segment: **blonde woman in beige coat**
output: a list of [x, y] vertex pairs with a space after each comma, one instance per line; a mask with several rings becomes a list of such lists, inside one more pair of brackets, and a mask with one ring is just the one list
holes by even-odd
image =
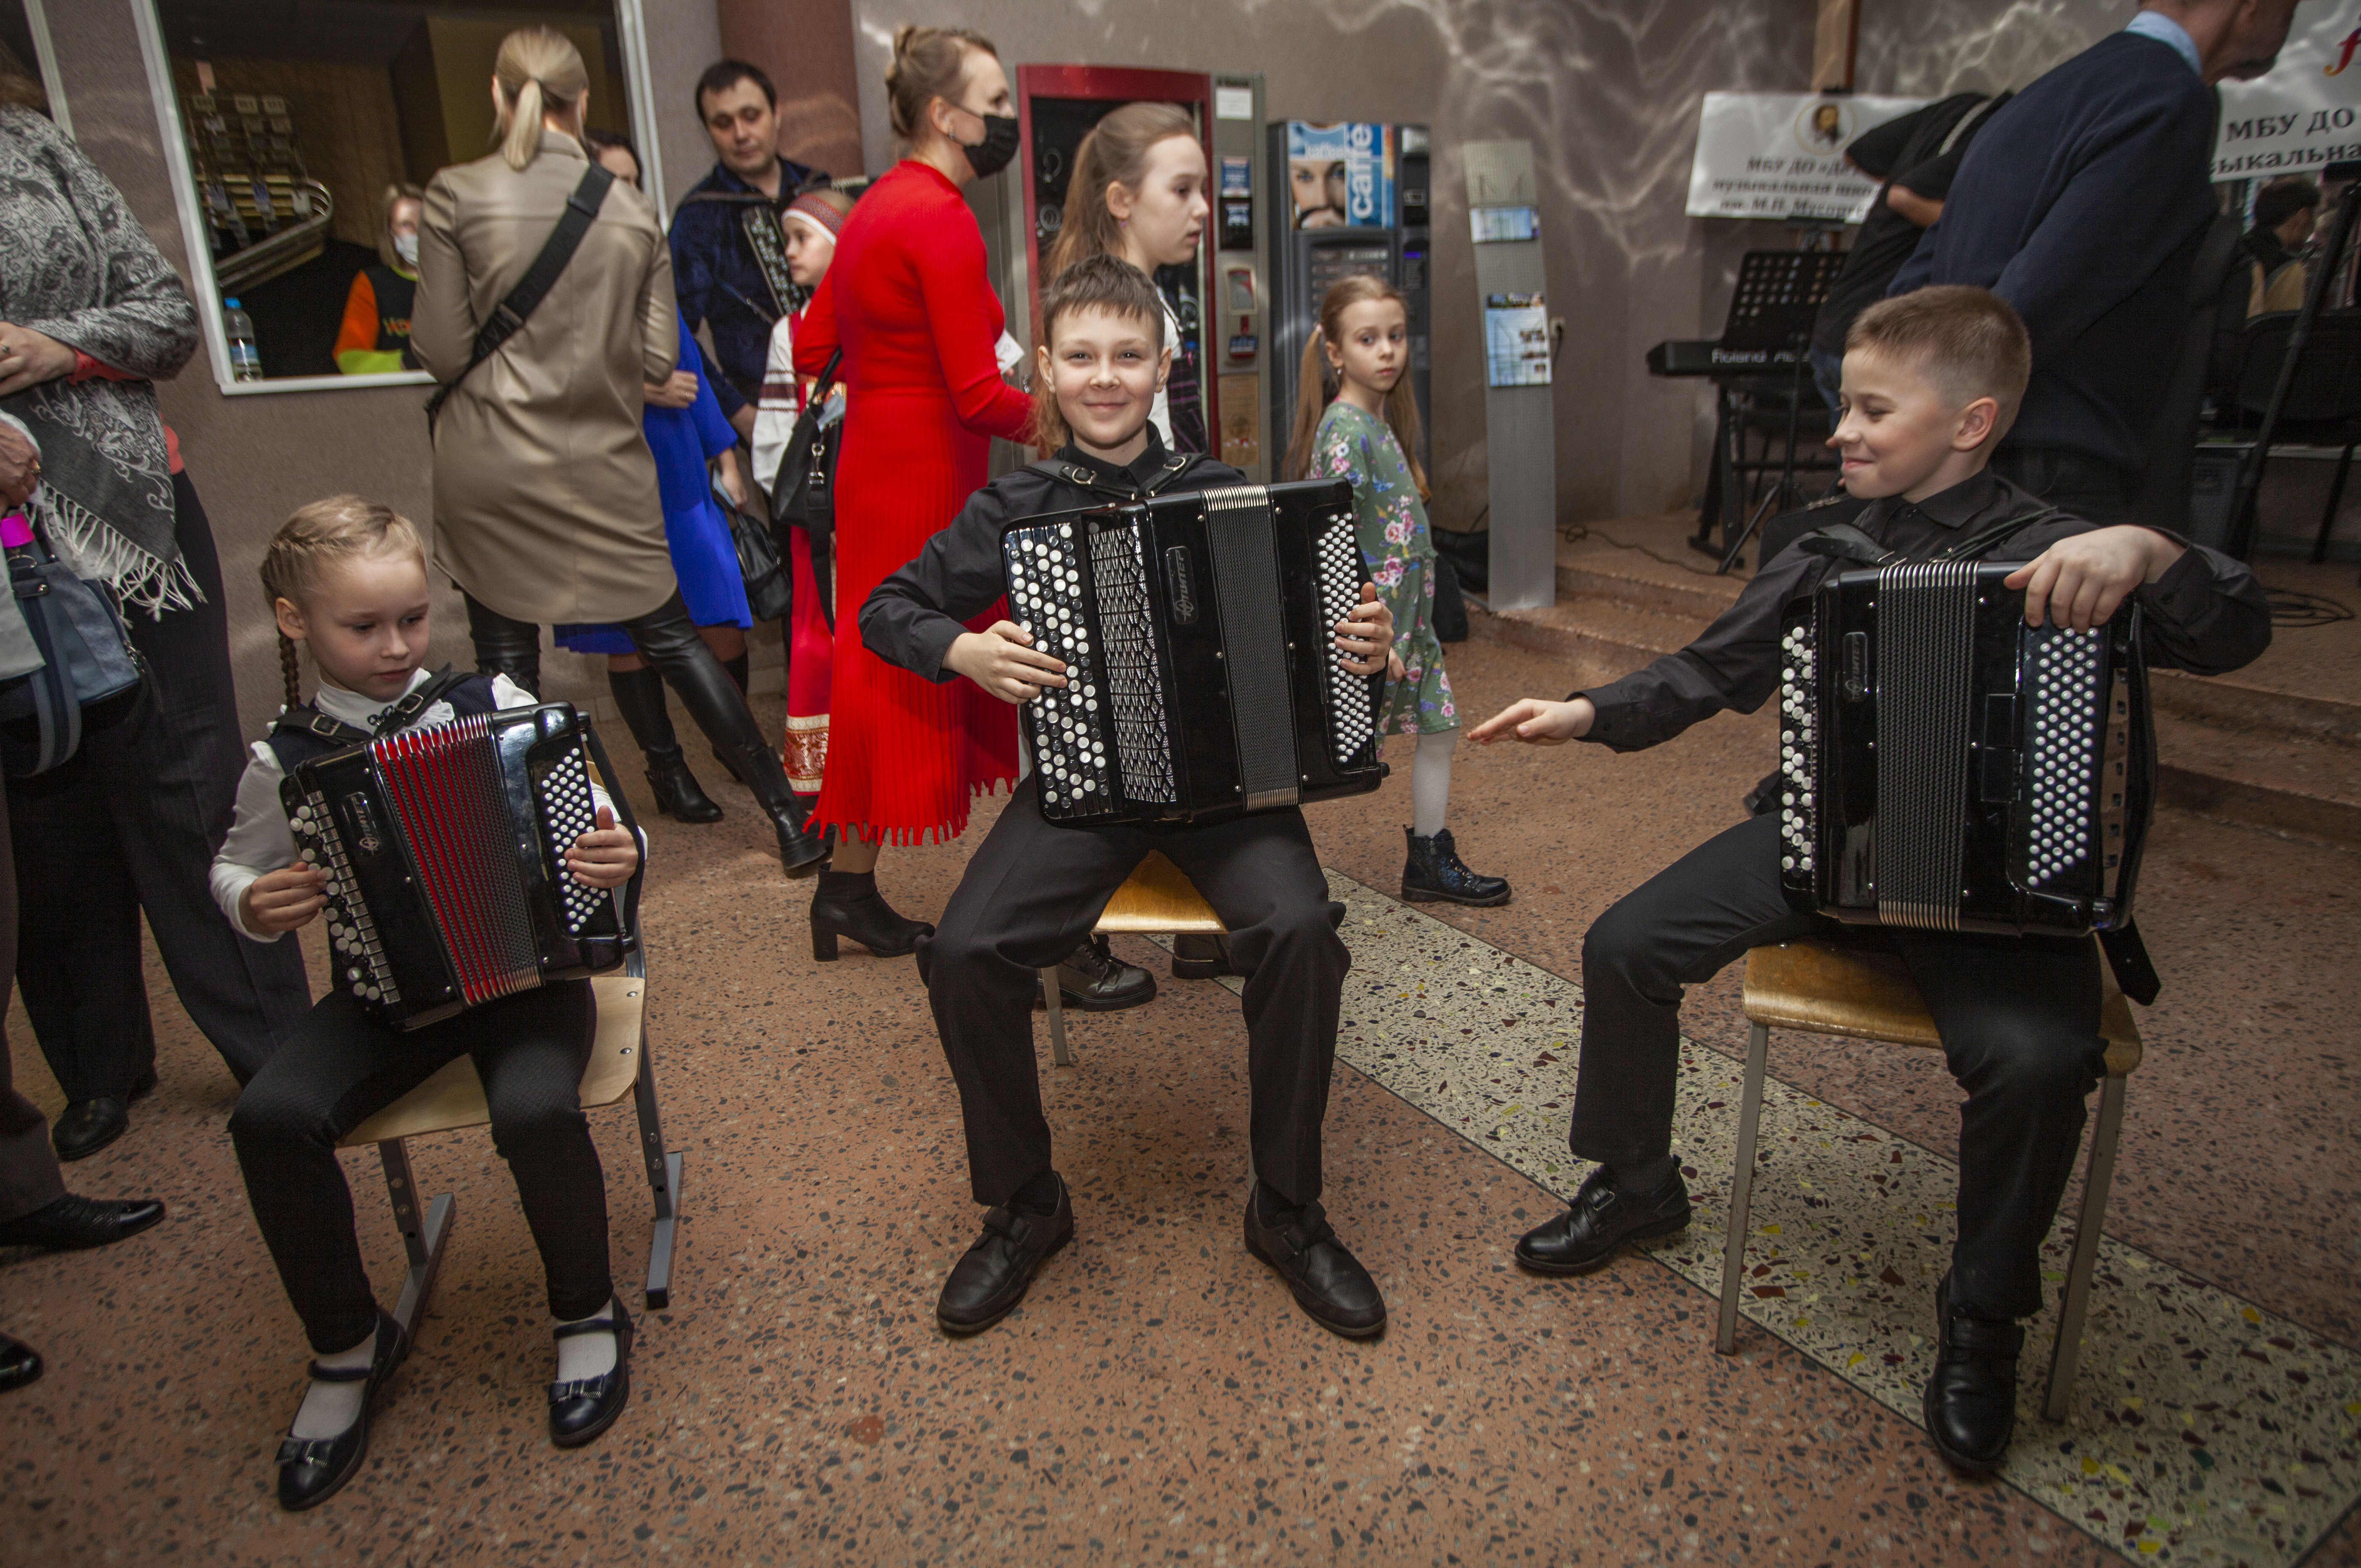
[[441, 171], [428, 187], [422, 219], [412, 343], [419, 362], [451, 390], [434, 428], [434, 562], [463, 589], [478, 668], [538, 691], [540, 628], [548, 623], [620, 622], [773, 819], [788, 875], [812, 875], [827, 861], [827, 839], [804, 828], [805, 811], [729, 674], [699, 636], [679, 597], [667, 548], [654, 462], [642, 433], [643, 387], [669, 378], [678, 345], [668, 247], [654, 212], [628, 182], [609, 183], [575, 254], [533, 313], [484, 363], [468, 372], [477, 334], [529, 269], [591, 165], [581, 137], [588, 77], [579, 55], [565, 36], [538, 26], [511, 33], [500, 47], [491, 86], [501, 145], [492, 156]]

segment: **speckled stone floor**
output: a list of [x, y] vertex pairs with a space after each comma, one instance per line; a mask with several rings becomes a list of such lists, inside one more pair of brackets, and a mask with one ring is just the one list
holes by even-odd
[[[1152, 1007], [1075, 1020], [1082, 1067], [1043, 1077], [1080, 1229], [1016, 1315], [974, 1342], [946, 1342], [931, 1325], [933, 1291], [972, 1231], [952, 1091], [907, 960], [810, 960], [796, 889], [780, 883], [742, 791], [712, 780], [731, 817], [713, 828], [654, 825], [650, 1017], [671, 1143], [687, 1155], [674, 1307], [644, 1323], [631, 1410], [591, 1449], [552, 1451], [540, 1411], [550, 1361], [537, 1266], [505, 1174], [481, 1132], [421, 1141], [414, 1157], [428, 1190], [458, 1194], [452, 1251], [416, 1354], [383, 1396], [364, 1475], [324, 1509], [289, 1519], [269, 1503], [269, 1458], [301, 1384], [301, 1340], [250, 1223], [221, 1128], [232, 1087], [151, 966], [164, 1082], [121, 1143], [70, 1170], [80, 1190], [164, 1195], [168, 1223], [98, 1254], [0, 1256], [0, 1324], [42, 1346], [49, 1376], [0, 1403], [0, 1561], [33, 1563], [562, 1563], [1518, 1562], [2103, 1563], [2125, 1555], [2015, 1487], [1951, 1477], [1906, 1419], [1781, 1338], [1748, 1331], [1730, 1361], [1710, 1353], [1712, 1298], [1663, 1261], [1631, 1259], [1572, 1288], [1519, 1276], [1505, 1247], [1556, 1201], [1547, 1187], [1365, 1073], [1340, 1069], [1329, 1116], [1330, 1213], [1389, 1292], [1389, 1336], [1354, 1347], [1311, 1326], [1239, 1243], [1246, 1104], [1238, 1006], [1218, 984], [1173, 982]], [[2131, 1101], [2110, 1236], [2333, 1347], [2361, 1343], [2353, 1097], [2355, 858], [2168, 817], [2152, 850], [2145, 922], [2168, 977]], [[1535, 968], [1537, 984], [1579, 981], [1579, 933], [1604, 905], [1734, 814], [1763, 756], [1760, 719], [1719, 721], [1654, 752], [1618, 759], [1587, 748], [1463, 755], [1454, 813], [1469, 859], [1519, 878], [1517, 903], [1442, 922]], [[1930, 1054], [1783, 1036], [1773, 1067], [1807, 1113], [1848, 1113], [1936, 1169], [1955, 1152], [1957, 1094]], [[1368, 889], [1398, 876], [1407, 780], [1313, 814], [1323, 860]], [[624, 1298], [635, 1305], [648, 1233], [627, 1110], [598, 1115]], [[1471, 644], [1450, 655], [1464, 712], [1564, 685], [1542, 659]], [[1710, 1077], [1743, 1038], [1733, 976], [1692, 993], [1693, 1069]], [[966, 853], [957, 848], [890, 854], [882, 880], [908, 912], [939, 910]], [[367, 1255], [390, 1296], [401, 1260], [373, 1157], [348, 1156]], [[18, 1010], [9, 1024], [19, 1080], [53, 1112], [58, 1102]], [[2361, 1530], [2348, 1516], [2311, 1561], [2361, 1563]], [[1801, 1192], [1774, 1176], [1760, 1201]]]

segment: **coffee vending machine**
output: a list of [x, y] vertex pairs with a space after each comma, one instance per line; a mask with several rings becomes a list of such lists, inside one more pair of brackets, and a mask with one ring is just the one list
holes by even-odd
[[1266, 128], [1266, 161], [1276, 188], [1265, 251], [1272, 291], [1268, 316], [1271, 325], [1266, 355], [1266, 448], [1276, 478], [1293, 424], [1301, 360], [1306, 344], [1317, 334], [1320, 305], [1330, 285], [1348, 275], [1380, 276], [1400, 291], [1407, 302], [1411, 380], [1422, 423], [1419, 460], [1429, 462], [1433, 420], [1431, 395], [1430, 136], [1426, 126], [1354, 122], [1277, 121]]
[[[1194, 263], [1159, 269], [1157, 281], [1174, 300], [1185, 352], [1195, 356], [1209, 442], [1219, 457], [1261, 479], [1263, 286], [1257, 240], [1265, 228], [1266, 190], [1259, 138], [1261, 77], [1079, 65], [1019, 65], [1014, 73], [1021, 145], [1009, 179], [972, 181], [967, 191], [984, 236], [992, 280], [1031, 376], [1044, 268], [1061, 227], [1074, 156], [1083, 137], [1104, 115], [1126, 103], [1148, 100], [1174, 103], [1190, 112], [1198, 127], [1208, 162], [1208, 229]], [[995, 443], [992, 472], [1003, 473], [1029, 459], [1030, 454], [1010, 443]]]

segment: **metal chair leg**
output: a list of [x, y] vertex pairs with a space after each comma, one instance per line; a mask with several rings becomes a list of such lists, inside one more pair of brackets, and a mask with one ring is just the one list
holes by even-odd
[[2114, 1163], [2126, 1094], [2126, 1079], [2118, 1073], [2103, 1079], [2097, 1121], [2047, 1390], [2044, 1413], [2054, 1423], [2065, 1420], [2078, 1367], [2081, 1339]]
[[1756, 1022], [1751, 1029], [1740, 1125], [1734, 1166], [1716, 1343], [1718, 1353], [1728, 1355], [1735, 1354], [1735, 1336], [1757, 1146], [1758, 1124], [1766, 1070], [1768, 1027]]
[[1069, 1050], [1062, 1008], [1061, 994], [1056, 967], [1044, 967], [1039, 973], [1044, 992], [1052, 1047], [1054, 1064], [1062, 1068], [1075, 1065]]
[[389, 1139], [377, 1144], [397, 1224], [402, 1235], [410, 1265], [394, 1314], [405, 1339], [413, 1339], [445, 1255], [445, 1244], [455, 1208], [454, 1197], [448, 1193], [436, 1196], [422, 1211], [415, 1177], [402, 1139]]
[[669, 1306], [669, 1281], [678, 1214], [677, 1207], [684, 1156], [665, 1148], [651, 1057], [643, 1025], [639, 1041], [640, 1063], [633, 1083], [633, 1098], [640, 1126], [640, 1152], [652, 1191], [653, 1216], [644, 1300], [648, 1310], [661, 1310]]

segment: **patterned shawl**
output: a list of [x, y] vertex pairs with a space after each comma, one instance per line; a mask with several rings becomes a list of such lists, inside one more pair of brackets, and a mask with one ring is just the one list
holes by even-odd
[[56, 378], [0, 400], [0, 406], [27, 424], [41, 450], [42, 481], [32, 509], [54, 543], [82, 575], [106, 581], [123, 599], [150, 611], [186, 607], [203, 597], [177, 549], [173, 489], [153, 380], [177, 375], [198, 345], [198, 321], [187, 291], [113, 185], [49, 119], [27, 108], [0, 105], [0, 320], [39, 332], [138, 380]]

